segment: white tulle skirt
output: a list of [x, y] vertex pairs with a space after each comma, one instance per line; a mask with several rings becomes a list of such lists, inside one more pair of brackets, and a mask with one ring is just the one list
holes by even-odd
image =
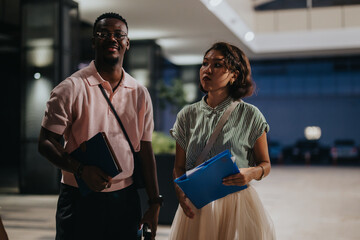
[[180, 206], [178, 208], [172, 224], [169, 239], [172, 240], [274, 240], [276, 239], [273, 225], [261, 202], [255, 189], [249, 185], [247, 189], [238, 192], [212, 202], [200, 209], [197, 209], [189, 202], [195, 214], [193, 220], [187, 217]]

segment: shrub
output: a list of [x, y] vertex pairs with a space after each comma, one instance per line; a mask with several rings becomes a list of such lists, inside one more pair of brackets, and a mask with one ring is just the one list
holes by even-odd
[[152, 145], [154, 153], [155, 154], [175, 154], [176, 143], [174, 139], [167, 135], [161, 132], [155, 132], [157, 131], [153, 132], [152, 141]]

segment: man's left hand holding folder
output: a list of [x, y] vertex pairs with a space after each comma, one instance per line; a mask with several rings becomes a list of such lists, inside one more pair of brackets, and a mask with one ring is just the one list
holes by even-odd
[[79, 177], [83, 180], [92, 191], [98, 192], [111, 187], [112, 179], [112, 178], [99, 168], [95, 166], [86, 165], [82, 165], [82, 172], [80, 176], [77, 177]]

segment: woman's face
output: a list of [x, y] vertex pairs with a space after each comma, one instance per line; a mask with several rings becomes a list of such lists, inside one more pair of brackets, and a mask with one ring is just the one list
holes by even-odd
[[204, 57], [202, 65], [200, 69], [200, 82], [204, 90], [209, 93], [219, 91], [224, 91], [228, 92], [228, 82], [232, 83], [235, 79], [235, 75], [229, 70], [225, 67], [224, 57], [220, 51], [214, 50], [210, 50]]

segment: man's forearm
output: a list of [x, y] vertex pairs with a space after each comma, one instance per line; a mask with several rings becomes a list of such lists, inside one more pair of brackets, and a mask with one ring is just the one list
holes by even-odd
[[141, 160], [143, 177], [144, 175], [145, 186], [149, 199], [153, 199], [158, 197], [159, 195], [159, 191], [157, 177], [156, 163], [154, 155], [152, 148], [151, 142], [141, 141], [141, 149], [139, 153]]
[[79, 167], [80, 163], [74, 159], [70, 157], [58, 140], [62, 137], [59, 135], [57, 135], [43, 128], [42, 127], [39, 138], [38, 149], [39, 153], [60, 169], [70, 172], [75, 173]]

